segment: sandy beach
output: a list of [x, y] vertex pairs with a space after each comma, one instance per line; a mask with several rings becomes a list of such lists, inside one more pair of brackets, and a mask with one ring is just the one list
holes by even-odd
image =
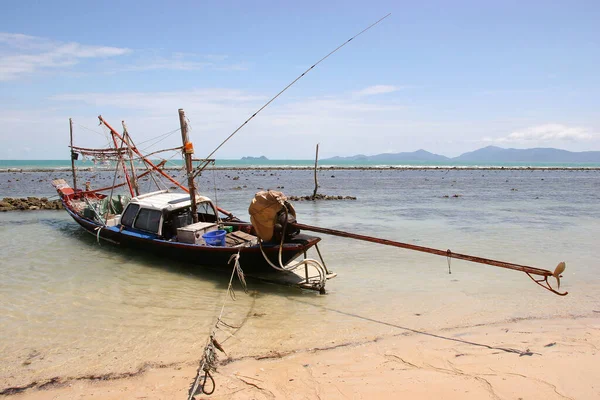
[[368, 2], [206, 2], [57, 2], [23, 0], [3, 3], [0, 21], [0, 400], [261, 400], [265, 399], [540, 400], [600, 400], [600, 127], [599, 20], [600, 1], [564, 2]]
[[[598, 351], [600, 344], [600, 316], [596, 309], [593, 315], [560, 319], [543, 319], [513, 320], [486, 325], [477, 325], [432, 332], [419, 332], [398, 326], [386, 327], [387, 334], [356, 343], [339, 343], [332, 337], [330, 346], [303, 349], [286, 354], [271, 353], [249, 359], [240, 353], [221, 356], [220, 365], [215, 375], [216, 387], [212, 399], [343, 399], [401, 398], [422, 399], [591, 399], [600, 397], [597, 371]], [[79, 378], [43, 384], [10, 397], [14, 399], [184, 399], [195, 374], [196, 362], [182, 364], [146, 366], [133, 376], [102, 379]], [[209, 397], [198, 394], [197, 399]]]
[[[329, 283], [327, 296], [251, 281], [252, 297], [241, 294], [227, 305], [227, 322], [239, 328], [231, 340], [221, 331], [217, 336], [228, 355], [220, 354], [214, 394], [196, 399], [387, 399], [600, 399], [597, 368], [600, 339], [600, 308], [595, 239], [600, 234], [597, 171], [383, 171], [340, 171], [323, 177], [323, 193], [358, 195], [355, 202], [296, 202], [302, 222], [481, 256], [553, 269], [560, 260], [568, 262], [561, 289], [571, 292], [562, 298], [538, 288], [523, 274], [454, 260], [450, 276], [446, 259], [326, 236], [322, 249], [330, 268], [340, 275]], [[0, 212], [0, 242], [11, 256], [0, 260], [4, 283], [0, 296], [3, 339], [0, 343], [0, 397], [11, 399], [186, 399], [205, 342], [224, 301], [229, 274], [100, 245], [61, 210]], [[228, 175], [219, 175], [220, 205], [244, 216], [249, 199], [259, 187], [284, 186], [290, 194], [310, 193], [314, 176], [300, 171], [271, 174], [243, 172], [238, 174], [246, 189], [232, 189], [240, 184]], [[9, 197], [51, 197], [48, 174], [25, 173], [18, 179], [28, 185], [5, 185]], [[113, 179], [109, 173], [97, 173], [98, 186]]]

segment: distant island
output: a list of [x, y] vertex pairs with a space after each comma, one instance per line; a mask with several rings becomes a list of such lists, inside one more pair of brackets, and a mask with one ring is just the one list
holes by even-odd
[[600, 151], [571, 152], [569, 151], [551, 148], [542, 148], [518, 149], [510, 148], [506, 149], [495, 146], [489, 146], [470, 152], [464, 153], [457, 157], [452, 158], [432, 153], [422, 149], [412, 152], [390, 153], [385, 153], [369, 156], [361, 154], [347, 157], [340, 157], [338, 156], [320, 160], [329, 162], [350, 161], [398, 162], [442, 162], [446, 161], [451, 162], [476, 162], [525, 163], [600, 163]]
[[263, 155], [264, 156], [256, 157], [249, 156], [243, 157], [240, 159], [243, 161], [268, 161], [268, 158]]

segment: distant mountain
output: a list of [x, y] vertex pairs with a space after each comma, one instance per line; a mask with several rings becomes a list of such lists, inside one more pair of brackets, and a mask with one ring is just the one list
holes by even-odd
[[267, 159], [263, 154], [263, 156], [257, 157], [248, 156], [244, 157], [241, 158], [242, 161], [268, 161], [268, 157]]
[[363, 155], [361, 154], [348, 157], [334, 157], [321, 160], [324, 161], [373, 161], [382, 162], [391, 161], [395, 162], [402, 161], [415, 161], [419, 162], [428, 161], [449, 161], [451, 158], [431, 153], [421, 149], [414, 152], [386, 153], [370, 156]]
[[444, 156], [431, 153], [422, 149], [414, 152], [386, 153], [369, 156], [361, 154], [347, 157], [334, 157], [321, 160], [324, 161], [334, 162], [343, 161], [363, 161], [386, 162], [442, 162], [446, 161], [455, 162], [483, 162], [488, 163], [492, 162], [507, 163], [600, 163], [600, 151], [572, 152], [564, 150], [549, 148], [516, 149], [512, 148], [506, 149], [494, 146], [488, 146], [488, 147], [465, 153], [457, 157], [451, 158]]
[[360, 154], [358, 155], [344, 157], [340, 156], [336, 156], [329, 158], [322, 159], [322, 161], [361, 161], [368, 160], [370, 156]]
[[453, 161], [470, 162], [513, 162], [517, 163], [536, 162], [584, 163], [600, 163], [600, 151], [572, 152], [564, 150], [549, 148], [516, 149], [512, 148], [506, 149], [494, 146], [489, 146], [484, 148], [463, 154], [458, 157], [452, 159]]

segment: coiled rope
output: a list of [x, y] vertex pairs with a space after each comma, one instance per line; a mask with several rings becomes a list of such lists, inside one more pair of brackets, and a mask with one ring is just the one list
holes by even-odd
[[[266, 254], [263, 248], [263, 242], [261, 238], [259, 238], [259, 247], [264, 258], [271, 267], [277, 270], [282, 271], [290, 272], [302, 266], [313, 266], [318, 273], [319, 277], [318, 282], [313, 283], [323, 295], [327, 276], [327, 269], [318, 260], [310, 258], [306, 258], [296, 263], [292, 264], [284, 265], [282, 260], [283, 246], [285, 238], [285, 233], [287, 228], [289, 212], [287, 205], [284, 203], [283, 205], [286, 215], [285, 221], [282, 232], [278, 253], [278, 265], [273, 263]], [[308, 275], [306, 277], [306, 285], [310, 284]]]

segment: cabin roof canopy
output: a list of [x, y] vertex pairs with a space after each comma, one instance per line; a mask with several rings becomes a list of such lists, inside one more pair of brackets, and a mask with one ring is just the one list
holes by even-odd
[[[188, 193], [174, 193], [163, 190], [138, 196], [131, 199], [131, 203], [138, 204], [142, 207], [150, 209], [170, 211], [190, 206], [191, 202]], [[196, 195], [196, 203], [211, 201], [208, 197]]]

